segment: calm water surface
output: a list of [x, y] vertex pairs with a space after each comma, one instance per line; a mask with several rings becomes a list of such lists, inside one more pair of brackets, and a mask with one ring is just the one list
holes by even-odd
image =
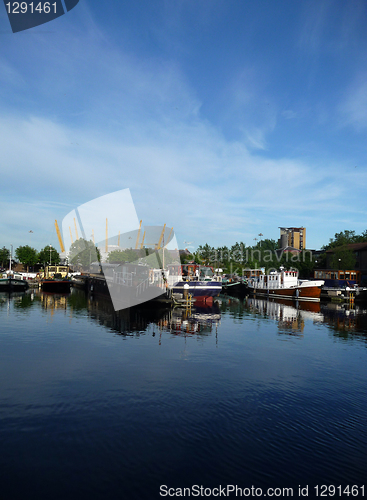
[[367, 474], [367, 390], [367, 311], [360, 308], [350, 310], [339, 305], [299, 304], [221, 298], [214, 307], [193, 310], [188, 314], [182, 310], [129, 310], [115, 314], [108, 302], [89, 299], [79, 292], [64, 296], [29, 291], [19, 296], [0, 294], [0, 499], [151, 499], [160, 498], [160, 486], [179, 488], [201, 485], [207, 488], [230, 485], [261, 488], [294, 487], [294, 497], [298, 497], [298, 485], [309, 486], [309, 498], [315, 485], [363, 485]]

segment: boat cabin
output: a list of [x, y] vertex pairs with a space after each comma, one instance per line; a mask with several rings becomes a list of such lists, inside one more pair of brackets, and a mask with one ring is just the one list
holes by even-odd
[[69, 270], [69, 266], [65, 265], [49, 265], [51, 266], [46, 266], [44, 276], [45, 279], [56, 278], [67, 278], [68, 276]]
[[176, 264], [167, 266], [169, 276], [177, 276], [186, 281], [196, 279], [200, 281], [208, 281], [212, 280], [214, 276], [214, 272], [212, 267], [199, 265], [194, 263], [180, 265]]
[[267, 289], [274, 289], [294, 287], [298, 286], [298, 270], [291, 270], [287, 271], [283, 269], [279, 272], [272, 272], [267, 275], [262, 274], [252, 279], [252, 283], [254, 288]]

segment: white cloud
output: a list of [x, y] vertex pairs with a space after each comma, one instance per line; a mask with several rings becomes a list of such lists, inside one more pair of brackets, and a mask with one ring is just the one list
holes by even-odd
[[[217, 131], [203, 122], [194, 124], [176, 123], [169, 129], [157, 121], [153, 138], [150, 124], [141, 123], [139, 137], [135, 131], [112, 138], [102, 129], [69, 128], [49, 120], [34, 117], [28, 120], [3, 118], [0, 122], [2, 165], [9, 165], [4, 177], [3, 186], [16, 201], [7, 205], [8, 230], [12, 224], [19, 225], [24, 212], [23, 233], [31, 229], [31, 220], [40, 217], [45, 227], [53, 228], [54, 218], [61, 219], [69, 210], [98, 196], [126, 187], [130, 188], [138, 216], [146, 225], [166, 223], [174, 228], [179, 240], [220, 243], [225, 238], [238, 238], [238, 234], [258, 233], [262, 224], [274, 224], [274, 230], [291, 211], [335, 211], [335, 202], [343, 201], [338, 210], [342, 211], [347, 204], [343, 176], [334, 168], [334, 179], [323, 189], [319, 184], [330, 174], [298, 160], [285, 159], [271, 160], [251, 154], [243, 145], [226, 141]], [[40, 210], [38, 199], [53, 202]], [[80, 146], [70, 144], [76, 135]]]
[[[14, 78], [24, 82], [22, 89], [25, 104], [22, 110], [2, 113], [0, 120], [0, 135], [2, 186], [7, 195], [7, 203], [2, 206], [2, 233], [9, 236], [12, 232], [19, 239], [31, 229], [40, 235], [45, 227], [53, 229], [54, 218], [60, 219], [76, 206], [119, 189], [130, 188], [139, 218], [147, 225], [166, 223], [174, 228], [179, 239], [199, 243], [224, 244], [229, 239], [261, 232], [277, 236], [277, 226], [306, 212], [316, 214], [333, 212], [350, 208], [347, 188], [344, 183], [343, 166], [333, 168], [333, 181], [327, 180], [327, 189], [319, 188], [330, 173], [322, 164], [295, 158], [272, 158], [265, 139], [276, 127], [275, 107], [263, 89], [256, 87], [258, 76], [250, 71], [235, 78], [229, 87], [227, 120], [242, 124], [243, 139], [235, 141], [228, 139], [201, 114], [201, 103], [178, 63], [155, 57], [142, 59], [115, 46], [100, 33], [86, 29], [82, 35], [76, 32], [51, 35], [47, 38], [30, 38], [28, 54], [35, 54], [28, 63], [18, 55], [17, 65], [23, 70], [14, 70]], [[14, 67], [7, 63], [10, 76]], [[31, 74], [29, 67], [35, 65]]]
[[342, 121], [342, 125], [346, 126], [349, 125], [353, 126], [359, 131], [367, 127], [367, 73], [358, 76], [356, 81], [351, 85], [339, 107], [339, 111]]

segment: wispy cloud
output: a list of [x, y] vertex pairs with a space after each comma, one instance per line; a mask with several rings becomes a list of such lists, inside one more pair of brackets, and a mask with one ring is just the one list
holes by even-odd
[[358, 132], [367, 127], [367, 73], [361, 73], [350, 86], [346, 92], [343, 101], [340, 105], [338, 111], [341, 118], [341, 124], [345, 126], [353, 126]]
[[[5, 70], [4, 92], [13, 98], [22, 100], [22, 106], [9, 108], [5, 99], [1, 100], [0, 136], [2, 185], [8, 197], [1, 207], [1, 234], [8, 235], [15, 227], [19, 245], [29, 228], [40, 234], [38, 246], [42, 246], [42, 227], [53, 229], [54, 218], [60, 219], [73, 208], [94, 198], [119, 189], [130, 188], [139, 218], [147, 225], [166, 223], [174, 228], [182, 245], [184, 240], [202, 243], [221, 244], [225, 233], [229, 241], [267, 232], [267, 237], [277, 237], [277, 225], [303, 223], [302, 216], [312, 214], [315, 225], [320, 213], [328, 214], [360, 209], [349, 204], [349, 189], [342, 164], [333, 166], [330, 180], [330, 168], [317, 159], [317, 152], [306, 158], [275, 154], [270, 148], [269, 136], [277, 130], [277, 104], [265, 82], [264, 68], [239, 69], [222, 91], [223, 105], [217, 120], [236, 130], [236, 134], [223, 132], [221, 126], [204, 115], [201, 100], [195, 86], [177, 61], [166, 59], [160, 54], [140, 56], [115, 43], [95, 26], [92, 19], [86, 17], [87, 22], [78, 30], [29, 39], [29, 57], [16, 50], [2, 59]], [[340, 112], [346, 122], [365, 127], [367, 112], [367, 90], [362, 79], [347, 95]], [[324, 16], [307, 41], [314, 48], [319, 42]], [[290, 121], [296, 114], [293, 104], [281, 114]], [[350, 182], [356, 181], [358, 173], [353, 171], [349, 177]], [[18, 82], [16, 90], [11, 85]]]

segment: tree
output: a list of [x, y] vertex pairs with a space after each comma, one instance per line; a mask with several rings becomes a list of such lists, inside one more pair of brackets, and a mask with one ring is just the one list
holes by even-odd
[[9, 261], [10, 255], [10, 253], [8, 249], [4, 246], [1, 250], [0, 248], [0, 257], [1, 267], [4, 267], [4, 263], [5, 264]]
[[205, 246], [199, 246], [197, 251], [195, 255], [196, 259], [199, 259], [203, 264], [207, 264], [210, 263], [213, 258], [214, 252], [215, 254], [215, 249], [207, 244], [203, 245]]
[[331, 266], [333, 269], [346, 270], [353, 270], [356, 263], [356, 259], [353, 251], [345, 247], [341, 248], [335, 250], [331, 259]]
[[27, 245], [23, 246], [19, 246], [15, 251], [15, 254], [17, 258], [22, 264], [27, 266], [27, 273], [28, 271], [29, 266], [34, 266], [38, 261], [38, 254], [37, 250]]
[[55, 248], [51, 246], [51, 261], [50, 260], [50, 246], [48, 245], [47, 245], [39, 252], [38, 257], [38, 262], [45, 265], [46, 264], [53, 264], [55, 265], [60, 263], [60, 256], [56, 249]]
[[73, 264], [88, 268], [91, 263], [96, 261], [100, 261], [100, 255], [99, 251], [96, 247], [92, 241], [87, 241], [82, 238], [80, 238], [73, 243], [70, 248], [69, 253], [69, 261]]
[[331, 238], [329, 244], [324, 248], [329, 249], [350, 244], [356, 243], [367, 242], [367, 229], [362, 234], [358, 235], [352, 230], [345, 230], [335, 234], [334, 238]]
[[277, 241], [273, 239], [265, 239], [261, 241], [261, 245], [260, 245], [263, 250], [269, 250], [273, 251], [277, 250], [279, 246]]
[[117, 250], [111, 251], [108, 255], [107, 261], [110, 263], [133, 262], [146, 255], [145, 249], [141, 251], [139, 250], [134, 250], [130, 248], [130, 249], [121, 250]]

